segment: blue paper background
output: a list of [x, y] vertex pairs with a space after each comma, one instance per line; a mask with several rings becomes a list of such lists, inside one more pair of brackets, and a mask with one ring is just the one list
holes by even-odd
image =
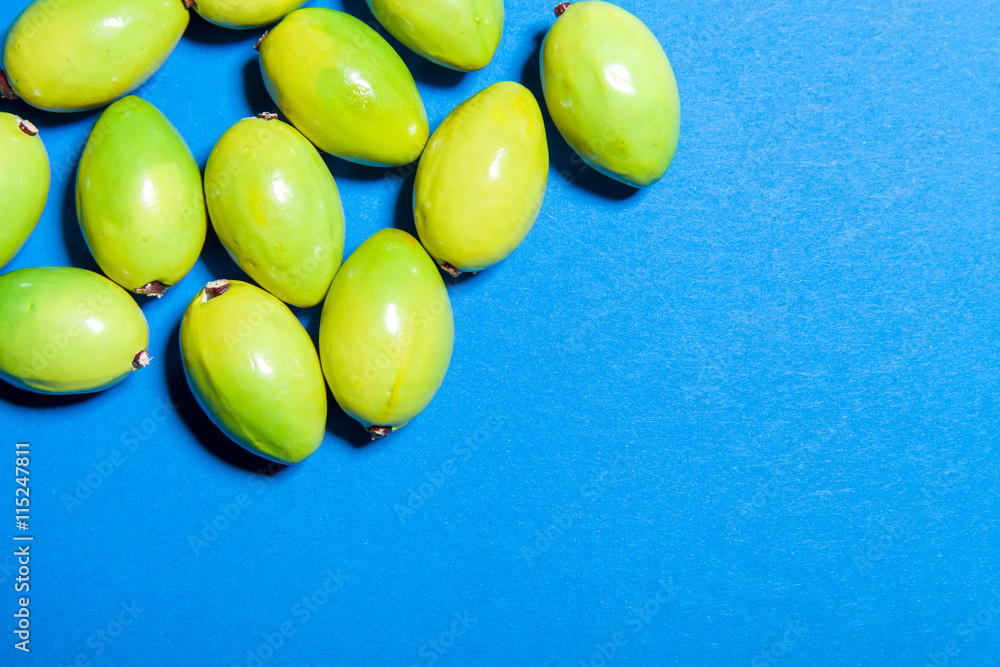
[[[455, 353], [445, 383], [428, 409], [410, 425], [381, 442], [363, 446], [363, 431], [333, 407], [326, 442], [310, 460], [272, 476], [214, 429], [187, 391], [178, 354], [177, 325], [188, 300], [208, 279], [243, 277], [212, 234], [197, 268], [161, 301], [145, 301], [154, 364], [116, 388], [87, 398], [51, 399], [0, 387], [1, 451], [8, 451], [0, 503], [14, 534], [14, 442], [32, 443], [32, 653], [14, 651], [14, 542], [0, 549], [0, 661], [10, 664], [90, 665], [800, 665], [1000, 665], [1000, 539], [997, 534], [998, 422], [998, 56], [1000, 5], [990, 2], [663, 2], [622, 0], [663, 42], [677, 78], [683, 109], [680, 147], [665, 179], [638, 193], [583, 168], [549, 123], [552, 165], [544, 209], [531, 235], [506, 262], [475, 277], [448, 282], [456, 319]], [[229, 32], [195, 18], [172, 57], [138, 93], [159, 107], [182, 132], [202, 167], [217, 138], [238, 119], [271, 108], [252, 48], [261, 31]], [[7, 268], [71, 264], [96, 270], [75, 221], [72, 193], [75, 162], [98, 112], [56, 116], [4, 101], [0, 107], [38, 124], [54, 167], [48, 207], [33, 237]], [[518, 79], [539, 95], [537, 48], [552, 19], [551, 2], [508, 1], [505, 35], [492, 65], [465, 77], [426, 63], [393, 42], [413, 70], [434, 128], [456, 104], [496, 81]], [[360, 168], [330, 158], [346, 207], [348, 252], [382, 226], [410, 228], [411, 171]], [[308, 2], [372, 19], [363, 1]], [[28, 1], [3, 0], [1, 31]], [[319, 310], [297, 311], [315, 337]]]

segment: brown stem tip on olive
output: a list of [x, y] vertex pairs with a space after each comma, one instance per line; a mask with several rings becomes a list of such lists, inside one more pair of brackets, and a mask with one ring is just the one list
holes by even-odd
[[135, 290], [136, 294], [154, 297], [161, 298], [166, 291], [171, 286], [158, 281], [153, 281], [143, 286], [138, 288]]
[[19, 123], [19, 129], [25, 134], [29, 136], [36, 136], [39, 132], [37, 128], [34, 124], [27, 120], [21, 119]]
[[374, 441], [386, 436], [392, 431], [392, 427], [388, 426], [372, 426], [367, 428], [367, 430], [371, 437], [371, 440]]
[[557, 17], [561, 16], [568, 8], [572, 2], [563, 2], [556, 6], [554, 11]]
[[463, 272], [447, 262], [440, 262], [440, 268], [456, 279]]
[[13, 90], [3, 70], [0, 70], [0, 99], [13, 100], [17, 100], [19, 97]]
[[279, 117], [276, 113], [270, 112], [263, 112], [259, 114], [258, 113], [257, 118], [265, 120], [275, 120]]
[[132, 367], [134, 370], [138, 370], [147, 366], [150, 362], [151, 358], [146, 350], [143, 350], [136, 354], [132, 362]]
[[269, 33], [269, 31], [265, 31], [263, 35], [261, 35], [261, 36], [257, 42], [254, 47], [255, 50], [259, 51], [260, 47], [262, 43]]
[[193, 8], [197, 10], [196, 0], [183, 0], [184, 4], [187, 9], [191, 9]]
[[207, 284], [203, 291], [203, 296], [202, 301], [205, 302], [226, 293], [230, 286], [230, 282], [225, 279], [220, 279]]

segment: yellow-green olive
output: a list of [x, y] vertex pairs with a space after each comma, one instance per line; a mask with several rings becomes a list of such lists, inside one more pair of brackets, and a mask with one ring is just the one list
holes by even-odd
[[327, 401], [322, 372], [312, 340], [297, 319], [281, 301], [256, 286], [240, 281], [219, 280], [208, 284], [190, 303], [181, 322], [180, 343], [182, 361], [188, 384], [199, 404], [214, 423], [238, 444], [260, 456], [285, 464], [298, 463], [314, 453], [321, 443], [325, 432]]
[[33, 106], [52, 111], [78, 111], [100, 107], [136, 89], [158, 70], [172, 52], [188, 25], [189, 12], [182, 0], [35, 0], [22, 12], [9, 29], [3, 51], [3, 69], [11, 91]]
[[258, 46], [264, 82], [272, 98], [290, 122], [322, 151], [362, 164], [384, 166], [408, 164], [418, 158], [427, 140], [429, 131], [425, 110], [415, 83], [404, 62], [388, 43], [371, 28], [351, 15], [326, 8], [304, 8], [291, 13], [264, 37]]
[[70, 394], [93, 392], [108, 388], [120, 382], [150, 361], [146, 351], [149, 335], [146, 319], [132, 297], [120, 287], [103, 276], [86, 270], [72, 267], [40, 267], [20, 269], [0, 276], [0, 372], [0, 378], [18, 387], [39, 393]]
[[568, 143], [592, 167], [610, 177], [636, 187], [650, 186], [665, 174], [673, 158], [678, 142], [680, 119], [680, 104], [674, 74], [663, 48], [653, 34], [638, 18], [618, 6], [599, 0], [587, 0], [582, 2], [562, 3], [556, 11], [562, 13], [547, 34], [541, 49], [541, 69], [544, 97], [554, 123]]
[[140, 294], [159, 296], [185, 276], [198, 259], [206, 237], [207, 222], [200, 170], [184, 140], [176, 129], [156, 107], [136, 96], [127, 96], [110, 105], [101, 115], [90, 134], [79, 164], [76, 183], [76, 199], [78, 220], [92, 254], [104, 273], [124, 288]]
[[267, 113], [259, 117], [240, 120], [219, 139], [208, 160], [205, 175], [205, 192], [213, 227], [232, 258], [262, 287], [287, 303], [302, 307], [314, 306], [322, 301], [342, 261], [345, 229], [343, 210], [337, 186], [332, 175], [318, 152], [297, 130]]
[[549, 164], [548, 151], [542, 115], [534, 96], [525, 87], [513, 82], [501, 82], [490, 87], [459, 105], [433, 134], [419, 163], [414, 188], [414, 213], [418, 234], [429, 254], [446, 270], [455, 275], [463, 271], [479, 271], [504, 259], [520, 244], [532, 227], [539, 213], [546, 187]]
[[367, 0], [368, 6], [379, 21], [393, 36], [410, 49], [433, 62], [459, 71], [472, 71], [481, 69], [489, 63], [501, 39], [504, 21], [504, 0], [423, 0], [417, 3], [410, 0]]
[[396, 229], [383, 229], [373, 235], [352, 253], [334, 280], [322, 310], [319, 339], [320, 356], [325, 376], [335, 398], [344, 411], [365, 426], [374, 439], [406, 424], [427, 406], [442, 383], [451, 358], [454, 330], [452, 310], [445, 286], [433, 261], [411, 235]]
[[0, 268], [8, 263], [20, 249], [31, 234], [43, 212], [46, 203], [50, 181], [50, 168], [47, 154], [36, 127], [30, 122], [8, 113], [0, 113], [0, 210], [2, 214], [0, 221]]
[[212, 23], [224, 27], [236, 29], [245, 29], [261, 27], [275, 22], [302, 5], [304, 0], [196, 0], [193, 7], [203, 18]]

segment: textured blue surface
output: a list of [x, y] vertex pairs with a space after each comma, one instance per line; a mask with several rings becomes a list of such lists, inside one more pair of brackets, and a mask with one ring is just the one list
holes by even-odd
[[[32, 443], [31, 655], [14, 650], [14, 543], [0, 535], [0, 661], [7, 664], [376, 665], [852, 665], [1000, 665], [1000, 538], [998, 531], [998, 254], [1000, 5], [990, 2], [665, 2], [622, 0], [663, 42], [677, 77], [683, 110], [680, 148], [665, 179], [638, 194], [582, 167], [550, 124], [552, 167], [544, 210], [528, 239], [506, 262], [477, 276], [448, 283], [456, 318], [455, 352], [446, 381], [430, 407], [406, 429], [366, 447], [359, 427], [334, 409], [323, 447], [304, 464], [270, 475], [210, 425], [186, 387], [178, 356], [177, 325], [189, 298], [209, 279], [242, 276], [212, 235], [194, 271], [162, 300], [142, 303], [151, 326], [153, 365], [112, 390], [88, 398], [50, 399], [0, 387], [5, 479], [0, 479], [0, 534], [14, 533], [14, 442]], [[175, 53], [139, 94], [158, 106], [183, 133], [202, 167], [217, 138], [237, 119], [270, 108], [252, 48], [259, 32], [230, 32], [194, 19]], [[52, 193], [37, 231], [8, 268], [65, 263], [95, 269], [75, 220], [71, 190], [76, 158], [98, 113], [58, 116], [0, 103], [38, 123], [53, 163]], [[462, 77], [405, 53], [435, 127], [458, 102], [499, 80], [520, 80], [538, 93], [537, 51], [555, 3], [508, 0], [506, 33], [492, 65]], [[348, 252], [382, 226], [410, 228], [412, 173], [358, 167], [329, 159], [346, 207]], [[371, 18], [363, 1], [309, 2]], [[3, 0], [0, 25], [6, 27], [27, 1]], [[315, 337], [319, 309], [298, 312]]]

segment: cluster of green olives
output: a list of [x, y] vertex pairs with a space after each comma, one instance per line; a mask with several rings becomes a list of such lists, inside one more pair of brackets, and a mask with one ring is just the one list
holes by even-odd
[[[426, 407], [444, 380], [455, 338], [452, 309], [441, 273], [477, 272], [501, 262], [525, 239], [539, 214], [547, 182], [549, 155], [541, 108], [532, 93], [517, 82], [496, 83], [458, 105], [432, 135], [418, 88], [400, 56], [374, 29], [347, 13], [324, 8], [299, 8], [303, 0], [34, 0], [11, 25], [3, 50], [0, 94], [49, 111], [79, 111], [107, 106], [94, 125], [78, 163], [76, 186], [77, 217], [86, 242], [104, 276], [73, 267], [26, 268], [0, 275], [0, 377], [21, 388], [44, 393], [83, 393], [109, 388], [147, 364], [148, 325], [132, 294], [160, 297], [190, 271], [202, 251], [209, 221], [230, 256], [258, 286], [235, 280], [214, 280], [193, 296], [180, 324], [180, 349], [188, 385], [208, 416], [234, 441], [259, 455], [283, 463], [299, 462], [315, 452], [324, 437], [328, 387], [341, 408], [378, 438], [406, 424]], [[542, 44], [540, 65], [545, 102], [559, 132], [589, 165], [612, 178], [642, 188], [662, 178], [674, 156], [679, 131], [679, 102], [672, 70], [660, 44], [639, 19], [619, 7], [597, 0], [558, 5], [557, 19]], [[267, 113], [237, 122], [218, 139], [202, 174], [181, 134], [155, 106], [131, 94], [165, 62], [187, 27], [191, 8], [214, 24], [238, 30], [276, 24], [256, 45], [265, 86], [286, 120]], [[504, 19], [503, 0], [367, 0], [376, 19], [402, 44], [435, 63], [465, 72], [488, 65], [500, 41]], [[412, 207], [419, 240], [398, 229], [381, 229], [344, 260], [345, 219], [338, 188], [319, 151], [367, 166], [402, 166], [418, 160]], [[49, 159], [34, 124], [0, 112], [0, 267], [11, 259], [32, 232], [45, 206], [49, 183]], [[323, 303], [317, 347], [287, 305], [309, 307]]]

